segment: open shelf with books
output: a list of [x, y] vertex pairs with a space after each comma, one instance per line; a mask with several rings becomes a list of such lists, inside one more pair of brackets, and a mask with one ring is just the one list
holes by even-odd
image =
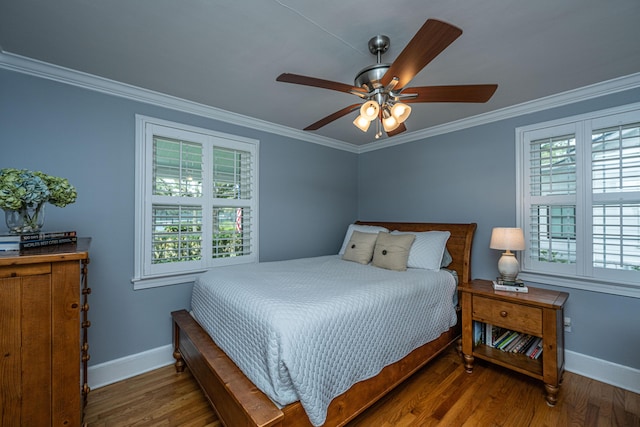
[[530, 286], [528, 293], [497, 291], [493, 289], [493, 282], [486, 280], [474, 280], [460, 286], [462, 311], [462, 349], [466, 372], [472, 373], [475, 358], [485, 360], [543, 381], [546, 389], [546, 401], [551, 406], [555, 406], [564, 368], [564, 350], [563, 309], [569, 294]]
[[528, 375], [541, 380], [543, 379], [542, 359], [543, 347], [542, 337], [495, 326], [485, 323], [473, 321], [474, 333], [473, 355], [481, 359], [490, 361]]

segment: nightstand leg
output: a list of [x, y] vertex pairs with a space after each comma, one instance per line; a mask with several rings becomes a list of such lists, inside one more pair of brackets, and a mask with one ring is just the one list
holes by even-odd
[[548, 406], [553, 407], [556, 405], [557, 401], [557, 396], [559, 391], [559, 387], [554, 385], [548, 384], [545, 383], [545, 388], [547, 393], [546, 398], [546, 402]]
[[464, 361], [465, 369], [467, 373], [472, 373], [473, 369], [474, 357], [471, 355], [464, 354], [463, 357]]

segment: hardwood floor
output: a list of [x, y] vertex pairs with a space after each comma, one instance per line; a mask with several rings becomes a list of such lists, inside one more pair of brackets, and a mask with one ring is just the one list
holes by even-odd
[[[559, 426], [640, 426], [640, 395], [565, 371], [558, 402], [554, 409], [546, 405], [544, 398], [544, 387], [540, 381], [477, 360], [472, 375], [467, 374], [454, 348], [451, 348], [349, 424], [348, 427], [462, 426]], [[195, 381], [188, 372], [177, 374], [172, 365], [90, 392], [84, 420], [91, 427], [141, 426], [220, 427], [221, 425]]]

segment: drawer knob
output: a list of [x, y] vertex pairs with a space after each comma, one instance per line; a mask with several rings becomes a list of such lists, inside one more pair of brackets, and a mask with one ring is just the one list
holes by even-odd
[[504, 318], [507, 317], [508, 314], [506, 310], [505, 312], [504, 310], [500, 312], [500, 316]]

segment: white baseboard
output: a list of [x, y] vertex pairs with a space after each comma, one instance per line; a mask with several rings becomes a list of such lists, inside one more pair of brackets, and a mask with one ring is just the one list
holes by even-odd
[[640, 369], [632, 368], [582, 354], [570, 351], [565, 351], [565, 370], [624, 389], [631, 391], [635, 393], [640, 393]]
[[173, 345], [169, 345], [164, 346], [92, 366], [87, 369], [88, 384], [91, 389], [95, 389], [123, 380], [133, 377], [152, 370], [172, 364], [176, 361], [173, 357]]
[[[88, 372], [88, 383], [91, 389], [99, 388], [174, 363], [172, 344], [89, 367]], [[640, 370], [599, 359], [571, 351], [565, 351], [565, 370], [640, 394]]]

